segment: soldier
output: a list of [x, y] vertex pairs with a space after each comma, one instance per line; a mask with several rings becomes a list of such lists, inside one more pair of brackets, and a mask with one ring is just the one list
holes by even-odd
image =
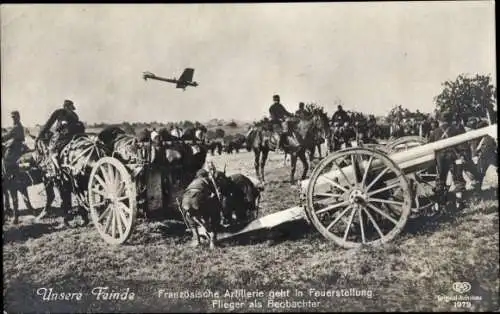
[[280, 102], [280, 96], [278, 95], [274, 95], [273, 98], [273, 104], [270, 106], [269, 111], [272, 122], [281, 123], [287, 119], [285, 118], [293, 117], [293, 115], [289, 112], [286, 109]]
[[338, 121], [340, 125], [343, 125], [344, 123], [349, 121], [349, 118], [346, 112], [344, 111], [342, 106], [340, 105], [339, 104], [337, 111], [333, 114], [332, 119], [332, 121]]
[[175, 124], [172, 129], [171, 131], [171, 135], [175, 138], [177, 139], [175, 140], [180, 140], [182, 138], [183, 132], [179, 125], [177, 124]]
[[152, 142], [155, 142], [157, 137], [159, 136], [159, 134], [156, 129], [157, 128], [153, 128], [151, 132], [150, 137]]
[[[281, 126], [287, 119], [294, 116], [289, 112], [286, 109], [280, 102], [280, 95], [273, 95], [273, 103], [270, 107], [269, 110], [271, 121], [273, 125]], [[288, 127], [285, 130], [283, 127], [279, 137], [278, 146], [278, 150], [283, 148], [283, 143], [284, 145], [286, 135], [291, 131]]]
[[41, 130], [36, 140], [46, 139], [47, 135], [55, 123], [56, 127], [56, 131], [50, 140], [49, 149], [50, 156], [56, 168], [60, 168], [58, 163], [57, 156], [62, 148], [68, 143], [75, 134], [84, 132], [84, 127], [75, 111], [76, 109], [72, 100], [65, 100], [63, 104], [63, 108], [58, 109], [52, 113], [49, 119]]
[[299, 103], [299, 108], [295, 113], [296, 116], [300, 119], [306, 119], [308, 114], [308, 113], [305, 109], [305, 104], [302, 102]]
[[[465, 189], [465, 181], [462, 174], [462, 170], [460, 166], [459, 157], [459, 149], [455, 148], [450, 148], [436, 152], [437, 175], [436, 186], [436, 194], [438, 197], [438, 205], [445, 205], [447, 189], [446, 188], [446, 181], [448, 173], [450, 172], [455, 185], [456, 201], [457, 208], [463, 208], [463, 204], [462, 193]], [[432, 131], [429, 137], [429, 142], [433, 142], [437, 141], [458, 135], [462, 133], [457, 127], [453, 125], [453, 117], [451, 112], [445, 110], [439, 117], [440, 125]]]
[[18, 111], [11, 112], [11, 116], [13, 120], [13, 128], [6, 134], [2, 138], [2, 143], [5, 143], [4, 160], [7, 171], [10, 174], [14, 174], [18, 170], [18, 166], [17, 161], [21, 156], [23, 152], [25, 137], [23, 125], [21, 123], [20, 119], [20, 115]]

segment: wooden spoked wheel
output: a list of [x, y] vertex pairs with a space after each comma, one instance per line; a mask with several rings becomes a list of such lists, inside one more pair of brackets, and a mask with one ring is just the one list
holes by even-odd
[[112, 157], [106, 157], [99, 159], [94, 166], [90, 175], [88, 188], [89, 194], [89, 206], [92, 220], [101, 236], [107, 243], [115, 245], [124, 243], [130, 237], [136, 218], [137, 210], [136, 189], [136, 185], [132, 180], [125, 166], [118, 160]]
[[[413, 192], [414, 198], [412, 205], [412, 213], [420, 213], [431, 208], [435, 204], [434, 191], [435, 183], [437, 176], [436, 168], [432, 166], [426, 169], [419, 170], [414, 173], [407, 175]], [[388, 153], [395, 153], [407, 150], [411, 148], [423, 145], [428, 143], [427, 139], [419, 136], [407, 136], [398, 139], [388, 144], [387, 149]]]
[[306, 197], [306, 213], [308, 218], [323, 236], [341, 246], [345, 248], [354, 248], [363, 245], [375, 245], [391, 241], [401, 230], [405, 225], [410, 212], [412, 195], [407, 179], [401, 169], [381, 151], [367, 148], [351, 148], [330, 155], [319, 163], [313, 172], [308, 185]]

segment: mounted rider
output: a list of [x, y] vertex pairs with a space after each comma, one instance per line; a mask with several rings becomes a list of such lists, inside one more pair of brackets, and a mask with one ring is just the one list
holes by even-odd
[[285, 141], [286, 137], [290, 132], [290, 127], [289, 123], [283, 123], [288, 122], [288, 118], [292, 118], [294, 115], [287, 111], [285, 107], [280, 103], [280, 95], [273, 95], [273, 103], [270, 107], [269, 110], [272, 126], [276, 126], [280, 127], [284, 124], [287, 128], [281, 128], [282, 130], [280, 133], [278, 145], [278, 149], [283, 149], [283, 145]]
[[206, 142], [206, 135], [207, 131], [208, 131], [206, 127], [200, 124], [196, 124], [195, 127], [194, 142], [200, 144], [205, 144]]
[[157, 137], [159, 136], [158, 130], [157, 132], [156, 128], [153, 128], [150, 134], [150, 135], [151, 142], [155, 142], [157, 141]]
[[339, 104], [337, 111], [333, 114], [332, 119], [333, 123], [338, 122], [340, 126], [345, 124], [345, 122], [349, 122], [349, 118], [347, 112], [342, 109], [344, 108], [340, 105]]
[[[72, 100], [64, 100], [63, 107], [54, 111], [46, 123], [41, 130], [35, 142], [50, 140], [48, 147], [50, 156], [56, 168], [59, 168], [58, 156], [63, 147], [77, 134], [84, 133], [85, 128], [75, 111], [76, 109]], [[50, 134], [50, 130], [55, 124], [55, 131], [51, 137]]]
[[299, 105], [299, 109], [295, 112], [295, 116], [302, 120], [306, 119], [308, 117], [309, 113], [305, 108], [305, 104], [302, 102], [300, 102]]
[[11, 116], [13, 120], [13, 128], [6, 134], [2, 138], [2, 145], [4, 149], [4, 161], [6, 169], [11, 174], [15, 173], [18, 169], [18, 160], [24, 152], [25, 148], [26, 147], [24, 143], [25, 139], [24, 128], [20, 120], [20, 115], [18, 111], [12, 111]]
[[175, 124], [172, 128], [170, 132], [171, 134], [175, 139], [180, 141], [183, 135], [183, 131], [178, 124]]

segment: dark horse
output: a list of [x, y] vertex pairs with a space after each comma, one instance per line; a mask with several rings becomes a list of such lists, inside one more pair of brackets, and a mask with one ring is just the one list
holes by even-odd
[[290, 182], [293, 183], [296, 169], [297, 160], [300, 159], [303, 165], [302, 180], [306, 178], [307, 173], [309, 169], [309, 163], [306, 156], [306, 151], [310, 152], [313, 156], [315, 148], [318, 142], [318, 134], [324, 133], [325, 121], [323, 116], [319, 114], [314, 114], [304, 119], [299, 119], [293, 118], [284, 122], [282, 126], [266, 120], [255, 125], [254, 129], [247, 135], [247, 144], [253, 149], [255, 158], [254, 164], [257, 178], [265, 183], [264, 167], [270, 150], [276, 150], [281, 128], [284, 127], [286, 134], [283, 147], [286, 154], [290, 154], [291, 158], [291, 165]]
[[287, 134], [285, 143], [284, 144], [284, 149], [291, 157], [291, 163], [290, 182], [294, 184], [295, 180], [294, 176], [295, 174], [297, 161], [299, 158], [303, 166], [303, 170], [301, 180], [304, 180], [310, 167], [309, 166], [308, 158], [306, 156], [306, 152], [310, 152], [311, 160], [314, 155], [315, 148], [317, 145], [319, 136], [325, 129], [325, 122], [324, 118], [321, 114], [313, 113], [313, 115], [305, 119], [295, 120], [285, 122]]
[[[16, 167], [8, 168], [5, 163], [3, 153], [2, 156], [2, 192], [4, 200], [4, 204], [5, 208], [4, 213], [8, 212], [12, 212], [13, 220], [14, 225], [18, 223], [18, 192], [20, 193], [26, 206], [28, 211], [33, 211], [33, 207], [30, 201], [27, 189], [30, 186], [43, 183], [41, 171], [33, 166], [34, 161], [33, 154], [26, 145], [23, 145], [22, 154], [16, 163]], [[12, 209], [10, 205], [10, 200], [12, 200]], [[47, 187], [46, 186], [46, 193], [48, 194]], [[6, 149], [2, 151], [5, 153]]]
[[314, 132], [314, 141], [315, 145], [313, 145], [309, 152], [310, 152], [310, 156], [309, 160], [313, 160], [315, 157], [315, 152], [317, 148], [319, 155], [320, 160], [322, 157], [321, 145], [330, 137], [330, 133], [329, 120], [327, 114], [320, 110], [313, 110], [313, 118], [316, 119], [316, 132]]
[[268, 156], [270, 150], [276, 150], [279, 137], [278, 133], [274, 131], [271, 122], [267, 120], [256, 124], [246, 137], [247, 145], [254, 153], [254, 165], [256, 173], [257, 178], [263, 182], [265, 182], [265, 173], [264, 169]]
[[241, 229], [251, 220], [257, 218], [260, 196], [263, 187], [258, 182], [254, 182], [246, 176], [239, 174], [235, 174], [230, 176], [226, 176], [225, 172], [217, 171], [213, 165], [207, 171], [204, 169], [198, 171], [197, 175], [185, 190], [180, 207], [187, 226], [191, 229], [193, 237], [192, 245], [195, 246], [201, 244], [199, 231], [203, 231], [208, 239], [211, 248], [215, 248], [218, 232]]

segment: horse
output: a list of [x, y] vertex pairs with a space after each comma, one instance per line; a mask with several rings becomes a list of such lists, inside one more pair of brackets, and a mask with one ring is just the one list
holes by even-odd
[[[30, 186], [44, 182], [42, 180], [41, 172], [37, 169], [31, 167], [33, 158], [31, 153], [26, 145], [23, 145], [21, 151], [22, 155], [17, 159], [15, 167], [9, 169], [5, 163], [4, 159], [6, 150], [2, 149], [2, 191], [5, 209], [3, 213], [12, 212], [13, 220], [14, 225], [18, 223], [18, 192], [20, 193], [26, 206], [28, 211], [33, 211], [33, 207], [31, 203], [27, 189]], [[10, 200], [12, 200], [12, 209], [10, 206]]]
[[224, 228], [240, 228], [248, 223], [257, 217], [260, 199], [260, 195], [264, 188], [261, 183], [241, 174], [234, 174], [230, 176], [226, 176], [226, 172], [217, 171], [212, 163], [208, 171], [204, 169], [199, 170], [196, 176], [186, 189], [183, 195], [180, 208], [187, 225], [191, 229], [193, 237], [192, 242], [192, 246], [197, 246], [201, 243], [199, 231], [203, 230], [209, 241], [211, 249], [215, 248], [218, 232]]
[[313, 112], [313, 116], [316, 115], [316, 119], [318, 119], [319, 125], [318, 130], [313, 134], [315, 135], [314, 140], [315, 145], [312, 146], [309, 151], [310, 152], [309, 159], [311, 162], [315, 157], [315, 152], [317, 148], [319, 155], [320, 160], [322, 157], [321, 145], [326, 142], [324, 141], [329, 138], [330, 134], [329, 120], [327, 114], [320, 110], [316, 110]]
[[[55, 185], [60, 192], [62, 203], [61, 207], [65, 209], [64, 216], [64, 224], [69, 227], [72, 227], [70, 223], [73, 217], [71, 213], [72, 205], [72, 194], [74, 193], [78, 200], [78, 212], [81, 216], [85, 225], [89, 222], [88, 215], [88, 209], [89, 209], [87, 196], [88, 182], [93, 165], [101, 158], [106, 156], [107, 152], [103, 143], [99, 139], [94, 139], [89, 135], [85, 134], [83, 129], [71, 135], [67, 135], [66, 140], [62, 141], [59, 146], [61, 147], [53, 157], [48, 148], [48, 141], [54, 139], [41, 139], [35, 142], [35, 150], [38, 155], [37, 165], [42, 171], [44, 178], [44, 182], [50, 186]], [[54, 163], [54, 157], [58, 162], [58, 168]], [[40, 216], [46, 212], [44, 211]]]
[[255, 182], [245, 175], [239, 174], [234, 174], [227, 177], [229, 181], [226, 185], [226, 189], [223, 190], [223, 199], [222, 203], [223, 217], [231, 226], [234, 222], [239, 223], [244, 223], [257, 218], [261, 193], [264, 189], [264, 186], [259, 182]]
[[330, 152], [337, 151], [341, 149], [343, 144], [346, 148], [352, 146], [350, 141], [356, 138], [357, 134], [355, 129], [350, 126], [348, 122], [347, 122], [342, 126], [334, 123], [331, 128], [329, 142]]
[[246, 140], [244, 136], [245, 135], [238, 134], [234, 135], [227, 135], [223, 138], [223, 142], [224, 150], [226, 153], [231, 154], [234, 152], [239, 153], [240, 149], [243, 147]]
[[279, 137], [278, 133], [273, 131], [273, 125], [267, 120], [256, 124], [250, 132], [246, 136], [247, 147], [254, 151], [254, 166], [257, 178], [263, 182], [265, 182], [265, 166], [268, 156], [270, 150], [276, 150]]
[[404, 128], [400, 123], [394, 122], [391, 124], [390, 137], [393, 138], [399, 138], [405, 136], [405, 132]]
[[210, 152], [212, 156], [216, 153], [215, 152], [216, 150], [218, 154], [221, 155], [223, 150], [223, 145], [219, 139], [214, 139], [216, 140], [212, 140], [207, 143], [207, 148]]
[[303, 166], [303, 170], [301, 180], [305, 179], [310, 166], [305, 152], [310, 152], [312, 157], [314, 148], [317, 144], [318, 135], [324, 127], [324, 122], [323, 118], [320, 114], [314, 113], [310, 116], [306, 117], [303, 119], [285, 121], [286, 134], [287, 132], [286, 139], [284, 146], [284, 150], [291, 156], [291, 164], [290, 181], [293, 185], [295, 181], [294, 175], [295, 175], [297, 161], [299, 158]]

